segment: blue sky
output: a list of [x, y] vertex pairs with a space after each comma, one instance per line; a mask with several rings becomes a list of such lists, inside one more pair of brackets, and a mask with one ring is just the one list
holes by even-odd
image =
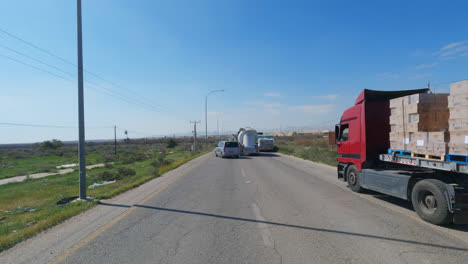
[[[449, 82], [468, 78], [468, 31], [466, 13], [468, 1], [279, 1], [215, 0], [211, 1], [103, 0], [95, 1], [83, 0], [84, 69], [114, 83], [110, 84], [85, 73], [85, 79], [99, 86], [85, 83], [85, 101], [86, 135], [88, 139], [112, 138], [114, 125], [129, 130], [130, 137], [167, 134], [187, 134], [192, 130], [188, 120], [202, 120], [199, 131], [204, 132], [204, 97], [210, 90], [225, 89], [224, 93], [210, 94], [208, 130], [215, 132], [217, 115], [223, 131], [233, 131], [242, 126], [251, 126], [261, 131], [291, 128], [328, 128], [338, 121], [343, 110], [351, 105], [363, 88], [382, 90], [422, 88], [430, 81], [435, 92], [448, 92]], [[29, 46], [0, 31], [0, 122], [64, 126], [72, 128], [44, 128], [0, 125], [0, 143], [31, 142], [54, 138], [74, 141], [77, 137], [77, 88], [75, 67]], [[0, 29], [7, 31], [76, 64], [76, 1], [50, 0], [3, 0], [0, 9]], [[68, 81], [8, 59], [4, 55], [65, 77]], [[65, 73], [15, 53], [11, 48], [71, 74]], [[119, 100], [106, 94], [115, 92], [124, 95], [127, 101]], [[142, 106], [141, 101], [154, 108]], [[138, 100], [135, 105], [127, 100]]]

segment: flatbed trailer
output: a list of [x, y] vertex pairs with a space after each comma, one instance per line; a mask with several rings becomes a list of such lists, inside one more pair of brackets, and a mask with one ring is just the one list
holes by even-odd
[[337, 175], [340, 180], [347, 182], [350, 189], [356, 192], [360, 192], [367, 189], [375, 191], [410, 201], [414, 209], [421, 218], [431, 223], [439, 225], [454, 223], [468, 223], [468, 163], [466, 158], [461, 162], [454, 162], [444, 158], [438, 159], [429, 159], [425, 157], [416, 157], [407, 151], [389, 150], [390, 115], [389, 100], [400, 97], [420, 93], [429, 93], [429, 89], [420, 89], [416, 90], [396, 91], [380, 91], [364, 90], [358, 97], [353, 106], [345, 110], [339, 123], [335, 128], [335, 141], [337, 145], [338, 158]]
[[[380, 160], [384, 162], [388, 162], [418, 167], [430, 169], [438, 170], [468, 174], [468, 164], [464, 163], [460, 163], [444, 161], [428, 159], [417, 158], [404, 156], [393, 155], [387, 154], [381, 154], [379, 157]], [[465, 176], [468, 177], [468, 175]]]

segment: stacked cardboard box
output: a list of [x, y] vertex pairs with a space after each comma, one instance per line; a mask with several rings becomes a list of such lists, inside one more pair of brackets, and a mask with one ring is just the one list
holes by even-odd
[[449, 154], [468, 155], [468, 80], [464, 80], [456, 83], [452, 83], [450, 87], [450, 94], [448, 98], [448, 104], [450, 113], [449, 126], [450, 135]]
[[449, 117], [448, 102], [448, 94], [416, 94], [390, 100], [390, 108], [391, 112], [390, 121], [391, 130], [390, 137], [390, 149], [409, 150], [416, 153], [441, 156], [447, 152], [447, 143], [450, 135], [446, 132], [449, 126], [448, 121]]

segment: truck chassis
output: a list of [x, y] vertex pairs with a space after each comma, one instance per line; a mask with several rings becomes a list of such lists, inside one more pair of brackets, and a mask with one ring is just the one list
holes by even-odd
[[339, 163], [338, 168], [338, 179], [348, 182], [348, 186], [354, 191], [360, 192], [365, 189], [374, 191], [407, 200], [412, 202], [413, 208], [422, 219], [435, 224], [440, 225], [453, 223], [458, 224], [468, 224], [468, 164], [418, 158], [388, 154], [381, 154], [379, 158], [381, 162], [376, 168], [370, 169], [364, 169], [360, 172], [351, 168], [355, 165]]

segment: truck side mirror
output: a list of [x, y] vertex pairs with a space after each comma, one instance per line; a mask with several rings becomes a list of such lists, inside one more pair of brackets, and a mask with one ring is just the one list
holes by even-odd
[[335, 145], [340, 145], [340, 143], [341, 143], [339, 139], [340, 131], [340, 125], [338, 124], [336, 125], [335, 126], [335, 130], [334, 135]]

